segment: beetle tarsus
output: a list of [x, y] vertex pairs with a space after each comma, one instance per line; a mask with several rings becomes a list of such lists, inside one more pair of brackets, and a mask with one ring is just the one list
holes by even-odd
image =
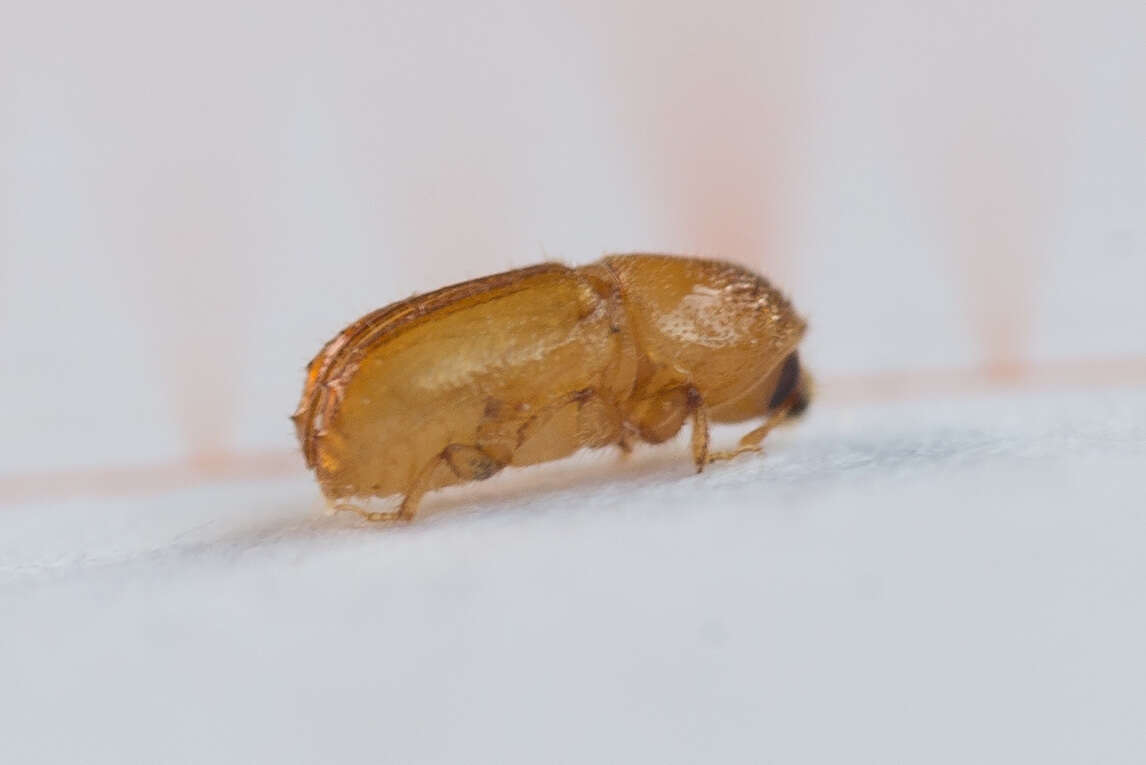
[[747, 445], [741, 445], [732, 450], [713, 452], [709, 454], [707, 460], [709, 464], [714, 462], [732, 459], [744, 453], [760, 453], [764, 451], [761, 446], [753, 444]]
[[338, 502], [331, 505], [332, 512], [352, 512], [357, 514], [367, 521], [383, 523], [397, 523], [412, 520], [413, 516], [405, 516], [402, 508], [389, 511], [371, 511], [349, 502]]
[[737, 448], [727, 451], [715, 452], [709, 456], [708, 462], [732, 459], [741, 454], [751, 452], [755, 453], [764, 452], [760, 444], [763, 440], [774, 428], [785, 420], [794, 406], [801, 400], [799, 390], [793, 390], [785, 401], [770, 414], [763, 424], [743, 436], [740, 440]]

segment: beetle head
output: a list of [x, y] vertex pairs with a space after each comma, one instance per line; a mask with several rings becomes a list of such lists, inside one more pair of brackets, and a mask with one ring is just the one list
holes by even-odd
[[784, 361], [769, 401], [768, 408], [771, 413], [783, 407], [787, 407], [785, 418], [794, 418], [802, 415], [810, 403], [812, 395], [812, 386], [810, 378], [801, 366], [797, 352], [792, 352]]

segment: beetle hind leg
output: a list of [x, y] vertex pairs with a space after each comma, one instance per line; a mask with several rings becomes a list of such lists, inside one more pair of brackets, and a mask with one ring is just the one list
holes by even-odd
[[367, 521], [384, 523], [408, 520], [402, 517], [400, 509], [384, 511], [371, 511], [361, 506], [351, 502], [343, 501], [334, 501], [329, 504], [331, 512], [352, 512], [357, 514]]
[[396, 520], [409, 521], [415, 517], [422, 498], [435, 484], [435, 472], [444, 464], [450, 468], [457, 478], [463, 481], [480, 481], [490, 478], [504, 468], [506, 463], [479, 446], [456, 444], [449, 444], [422, 469], [405, 495], [400, 506], [394, 513]]
[[692, 419], [690, 446], [697, 472], [701, 472], [709, 461], [709, 426], [706, 407], [700, 393], [690, 383], [666, 388], [641, 400], [630, 413], [630, 417], [641, 439], [649, 443], [661, 443], [675, 436], [687, 420]]
[[352, 502], [344, 501], [334, 501], [329, 505], [334, 512], [347, 511], [356, 513], [367, 521], [386, 523], [402, 523], [412, 521], [416, 515], [423, 496], [434, 487], [442, 485], [437, 474], [439, 469], [445, 464], [460, 481], [480, 481], [491, 477], [502, 469], [506, 464], [479, 446], [450, 444], [427, 463], [417, 475], [396, 509], [383, 511], [371, 511]]
[[442, 457], [457, 476], [464, 481], [481, 481], [491, 477], [502, 469], [506, 463], [496, 458], [484, 449], [478, 446], [452, 444], [442, 451]]

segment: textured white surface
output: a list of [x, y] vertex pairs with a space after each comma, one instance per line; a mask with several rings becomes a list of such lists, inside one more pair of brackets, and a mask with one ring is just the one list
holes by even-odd
[[692, 476], [682, 443], [645, 451], [623, 466], [610, 454], [592, 455], [445, 493], [427, 504], [428, 517], [409, 528], [383, 529], [320, 513], [308, 478], [208, 486], [156, 495], [12, 506], [0, 513], [0, 602], [4, 623], [0, 671], [0, 762], [350, 762], [1140, 762], [1146, 759], [1146, 480], [1146, 390], [1110, 390], [814, 409], [806, 423], [776, 435], [765, 458], [747, 457]]

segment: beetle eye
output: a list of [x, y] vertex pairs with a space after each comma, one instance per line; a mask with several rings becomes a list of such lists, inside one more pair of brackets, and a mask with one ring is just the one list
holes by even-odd
[[769, 409], [773, 410], [783, 405], [797, 387], [800, 375], [800, 365], [797, 353], [793, 352], [785, 359], [775, 388], [768, 405]]

